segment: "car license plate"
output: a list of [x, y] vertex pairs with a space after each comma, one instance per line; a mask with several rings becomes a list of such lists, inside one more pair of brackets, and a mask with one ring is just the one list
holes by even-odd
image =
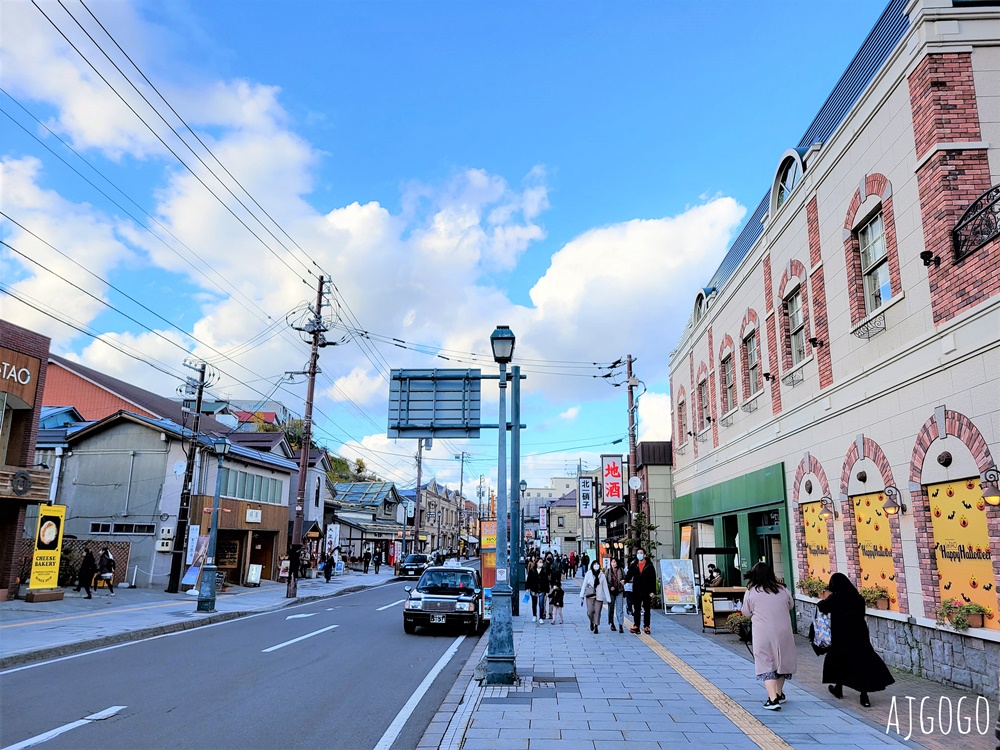
[[438, 624], [442, 624], [446, 622], [446, 618], [444, 614], [431, 614], [430, 619], [431, 623]]

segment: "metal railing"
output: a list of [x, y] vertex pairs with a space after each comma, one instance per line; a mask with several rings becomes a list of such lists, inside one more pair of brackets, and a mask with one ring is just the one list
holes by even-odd
[[995, 185], [974, 201], [965, 212], [952, 232], [955, 263], [971, 254], [991, 240], [1000, 235], [1000, 185]]

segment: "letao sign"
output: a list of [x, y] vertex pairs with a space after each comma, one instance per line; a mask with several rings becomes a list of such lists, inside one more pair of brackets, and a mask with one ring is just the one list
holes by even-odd
[[30, 575], [29, 590], [53, 589], [58, 587], [58, 580], [66, 507], [58, 505], [40, 505], [39, 510], [38, 526]]

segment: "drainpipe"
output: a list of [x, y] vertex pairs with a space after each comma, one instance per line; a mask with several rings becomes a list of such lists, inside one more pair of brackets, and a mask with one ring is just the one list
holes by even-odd
[[58, 491], [58, 487], [64, 450], [63, 447], [56, 447], [55, 452], [55, 460], [50, 483], [49, 504], [55, 504]]
[[134, 466], [135, 456], [136, 455], [135, 451], [130, 451], [130, 465], [128, 481], [126, 492], [125, 502], [122, 514], [122, 518], [127, 518], [129, 506]]

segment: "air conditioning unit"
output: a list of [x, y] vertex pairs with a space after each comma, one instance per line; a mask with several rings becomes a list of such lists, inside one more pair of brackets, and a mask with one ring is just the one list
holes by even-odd
[[170, 540], [174, 539], [175, 531], [173, 527], [161, 527], [160, 532], [160, 540]]
[[159, 552], [171, 553], [173, 550], [173, 541], [170, 539], [162, 539], [157, 541], [156, 551]]

